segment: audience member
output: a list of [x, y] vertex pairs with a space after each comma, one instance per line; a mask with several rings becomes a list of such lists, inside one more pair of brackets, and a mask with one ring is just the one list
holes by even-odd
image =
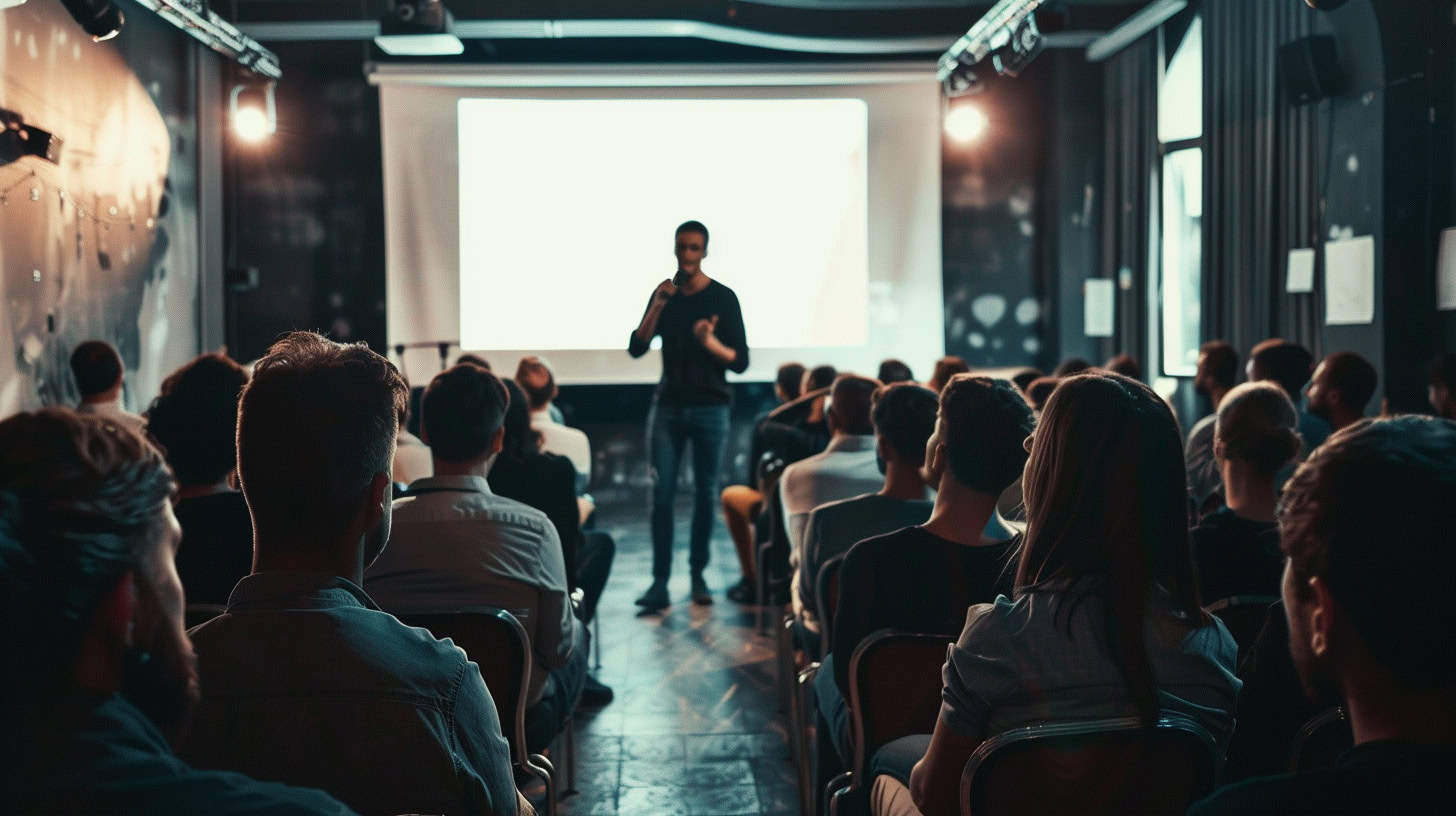
[[1060, 381], [1060, 378], [1053, 376], [1045, 376], [1035, 380], [1027, 387], [1026, 394], [1027, 401], [1037, 416], [1039, 416], [1048, 400]]
[[849, 661], [859, 642], [878, 629], [892, 629], [943, 634], [953, 640], [964, 622], [969, 605], [993, 601], [1001, 590], [1009, 590], [1009, 542], [985, 540], [982, 531], [992, 519], [998, 496], [1019, 477], [1028, 456], [1022, 444], [1036, 426], [1030, 408], [1010, 382], [964, 374], [955, 376], [943, 391], [933, 433], [924, 448], [924, 479], [937, 487], [933, 512], [925, 523], [860, 541], [849, 551], [841, 571], [839, 600], [832, 627], [832, 647], [815, 681], [822, 722], [846, 766], [852, 758], [848, 754], [848, 719], [844, 701], [849, 698]]
[[77, 345], [70, 358], [70, 365], [81, 399], [77, 409], [80, 413], [101, 415], [125, 425], [132, 430], [142, 433], [145, 423], [145, 418], [125, 410], [123, 403], [123, 365], [117, 350], [109, 343], [99, 340], [89, 340]]
[[1035, 368], [1027, 368], [1020, 371], [1011, 377], [1011, 381], [1024, 396], [1027, 392], [1029, 387], [1034, 381], [1045, 376], [1045, 373]]
[[827, 560], [849, 550], [858, 540], [926, 521], [932, 508], [926, 482], [919, 473], [926, 454], [926, 443], [935, 428], [938, 400], [934, 393], [909, 381], [880, 387], [873, 396], [871, 418], [875, 430], [877, 458], [885, 479], [880, 491], [818, 505], [809, 513], [794, 583], [794, 607], [809, 630], [818, 632], [816, 582], [819, 570]]
[[1195, 719], [1224, 742], [1231, 728], [1238, 681], [1233, 674], [1236, 646], [1225, 628], [1202, 610], [1189, 545], [1186, 488], [1179, 430], [1167, 404], [1147, 387], [1120, 375], [1097, 372], [1065, 379], [1051, 397], [1031, 439], [1023, 483], [1029, 523], [1019, 554], [1013, 597], [971, 607], [958, 642], [950, 649], [944, 671], [943, 706], [927, 751], [909, 776], [911, 796], [891, 777], [877, 777], [873, 798], [880, 813], [956, 813], [961, 773], [972, 752], [986, 738], [1015, 727], [1067, 719], [1135, 715], [1149, 724], [1166, 709]]
[[[616, 548], [612, 536], [601, 530], [582, 530], [572, 487], [576, 475], [568, 458], [540, 451], [535, 430], [530, 423], [527, 397], [514, 381], [503, 380], [510, 397], [503, 422], [502, 449], [489, 470], [488, 484], [498, 495], [526, 504], [546, 514], [556, 531], [561, 544], [568, 587], [573, 591], [580, 588], [583, 595], [576, 614], [583, 623], [592, 620], [609, 575]], [[612, 700], [612, 690], [588, 676], [583, 691], [583, 701], [593, 705], [602, 705]]]
[[1191, 533], [1202, 598], [1206, 603], [1236, 595], [1276, 595], [1283, 562], [1275, 520], [1276, 474], [1299, 454], [1300, 446], [1295, 409], [1283, 390], [1271, 382], [1252, 382], [1234, 387], [1222, 400], [1217, 414], [1213, 448], [1223, 484], [1224, 507], [1204, 517]]
[[[1305, 348], [1295, 343], [1277, 338], [1270, 338], [1255, 345], [1246, 364], [1246, 373], [1248, 381], [1273, 380], [1284, 390], [1299, 412], [1299, 429], [1306, 455], [1320, 445], [1332, 433], [1329, 423], [1302, 408], [1303, 389], [1310, 379], [1314, 356]], [[1292, 467], [1281, 473], [1278, 484], [1282, 485], [1292, 473]]]
[[791, 559], [797, 560], [802, 551], [803, 532], [812, 509], [828, 502], [877, 490], [884, 481], [879, 469], [871, 410], [874, 391], [881, 385], [877, 381], [851, 374], [840, 374], [831, 388], [827, 419], [832, 438], [823, 452], [806, 458], [788, 466], [779, 480], [784, 526]]
[[255, 571], [236, 586], [224, 614], [192, 630], [204, 692], [191, 737], [181, 746], [181, 756], [203, 767], [238, 769], [260, 778], [318, 786], [359, 810], [372, 813], [465, 812], [509, 814], [529, 807], [515, 790], [509, 754], [495, 706], [475, 666], [459, 648], [386, 615], [362, 588], [364, 571], [388, 542], [391, 522], [391, 461], [407, 388], [393, 365], [361, 344], [344, 346], [309, 332], [294, 332], [279, 340], [257, 364], [240, 400], [237, 439], [238, 474], [255, 526]]
[[1446, 420], [1407, 416], [1355, 423], [1336, 433], [1299, 468], [1281, 498], [1279, 520], [1282, 546], [1288, 558], [1281, 589], [1290, 632], [1289, 645], [1300, 678], [1311, 693], [1337, 692], [1353, 730], [1355, 745], [1330, 768], [1249, 780], [1218, 792], [1189, 811], [1197, 816], [1232, 813], [1404, 813], [1428, 811], [1449, 797], [1447, 775], [1456, 761], [1456, 623], [1448, 593], [1456, 555], [1448, 540], [1456, 521], [1456, 424]]
[[475, 365], [487, 371], [492, 371], [491, 364], [483, 357], [473, 353], [462, 353], [456, 358], [455, 365], [468, 364]]
[[952, 355], [947, 355], [936, 361], [930, 380], [925, 385], [935, 394], [940, 394], [949, 380], [957, 374], [970, 372], [970, 366], [960, 357]]
[[432, 476], [432, 462], [428, 447], [419, 437], [409, 430], [410, 421], [415, 410], [414, 400], [407, 400], [404, 416], [400, 420], [396, 449], [393, 461], [392, 478], [396, 485], [407, 485], [418, 479]]
[[553, 416], [554, 401], [559, 395], [552, 368], [545, 359], [535, 356], [522, 357], [518, 365], [515, 380], [528, 401], [530, 427], [540, 434], [540, 449], [545, 452], [567, 457], [576, 471], [575, 493], [582, 494], [590, 482], [592, 457], [589, 439], [583, 431], [567, 426]]
[[[754, 521], [763, 510], [764, 500], [758, 482], [758, 468], [765, 451], [764, 426], [774, 414], [771, 410], [756, 420], [750, 446], [748, 469], [744, 483], [725, 487], [720, 496], [726, 526], [733, 541], [741, 572], [741, 580], [726, 591], [726, 597], [737, 602], [746, 602], [753, 599], [756, 585], [756, 539]], [[806, 382], [805, 378], [806, 370], [802, 364], [792, 362], [780, 365], [776, 374], [774, 393], [777, 404], [782, 406], [798, 399]]]
[[169, 504], [175, 486], [160, 452], [125, 425], [57, 407], [0, 421], [0, 590], [7, 668], [4, 672], [4, 783], [6, 810], [21, 813], [90, 813], [341, 814], [351, 812], [321, 792], [256, 781], [235, 773], [194, 770], [174, 756], [168, 744], [184, 732], [199, 691], [194, 658], [183, 624], [184, 593], [172, 565], [181, 531]]
[[1109, 359], [1104, 365], [1103, 369], [1137, 380], [1142, 381], [1142, 368], [1135, 358], [1127, 354], [1119, 354]]
[[1064, 360], [1054, 369], [1052, 376], [1059, 378], [1064, 378], [1085, 372], [1093, 368], [1092, 364], [1088, 361], [1079, 357], [1072, 357]]
[[1318, 364], [1306, 389], [1309, 411], [1324, 420], [1336, 431], [1364, 418], [1365, 408], [1376, 391], [1378, 376], [1374, 366], [1357, 353], [1345, 351], [1331, 354]]
[[1456, 353], [1443, 353], [1433, 360], [1430, 368], [1428, 382], [1428, 400], [1437, 416], [1448, 419], [1456, 419], [1456, 385]]
[[[440, 613], [481, 606], [506, 608], [520, 620], [530, 638], [533, 653], [526, 718], [527, 743], [532, 752], [547, 747], [576, 706], [584, 685], [588, 656], [586, 628], [573, 613], [562, 543], [550, 518], [539, 509], [495, 493], [487, 477], [503, 448], [510, 393], [500, 379], [477, 366], [463, 363], [438, 374], [427, 388], [422, 407], [424, 437], [432, 452], [435, 476], [412, 483], [405, 496], [394, 503], [391, 545], [367, 571], [366, 588], [384, 609], [396, 614]], [[570, 491], [569, 461], [555, 457], [526, 459], [531, 441], [519, 438], [510, 456], [522, 456], [520, 465], [508, 463], [502, 481], [556, 476], [557, 491]]]
[[1184, 451], [1191, 501], [1200, 514], [1204, 513], [1205, 505], [1216, 499], [1222, 484], [1219, 465], [1214, 455], [1214, 428], [1220, 406], [1226, 395], [1238, 381], [1238, 355], [1232, 345], [1222, 340], [1213, 340], [1201, 345], [1193, 386], [1196, 392], [1208, 398], [1213, 412], [1194, 423], [1189, 433]]
[[174, 511], [184, 533], [175, 562], [189, 603], [224, 605], [236, 583], [251, 572], [253, 556], [252, 520], [242, 494], [232, 485], [236, 470], [236, 423], [239, 394], [249, 378], [244, 368], [222, 354], [201, 355], [166, 378], [147, 413], [147, 432], [160, 444], [180, 485]]
[[877, 379], [883, 384], [887, 385], [899, 382], [914, 382], [914, 376], [910, 367], [900, 359], [890, 358], [882, 361], [879, 366]]

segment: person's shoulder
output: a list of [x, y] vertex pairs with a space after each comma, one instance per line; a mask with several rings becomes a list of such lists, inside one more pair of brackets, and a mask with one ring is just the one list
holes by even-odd
[[[1189, 816], [1222, 816], [1226, 814], [1322, 813], [1341, 812], [1336, 804], [1319, 793], [1327, 788], [1325, 774], [1281, 774], [1250, 779], [1223, 787], [1191, 807], [1188, 812]], [[1331, 811], [1330, 806], [1336, 806], [1336, 810]]]
[[914, 569], [915, 565], [905, 558], [905, 547], [912, 542], [918, 541], [926, 534], [917, 526], [908, 526], [901, 529], [864, 538], [858, 541], [846, 552], [846, 566], [852, 561], [858, 566], [869, 564], [877, 564], [889, 568], [904, 566]]
[[491, 496], [488, 504], [492, 520], [544, 533], [550, 531], [555, 532], [548, 516], [542, 511], [524, 502], [495, 493]]
[[830, 501], [816, 506], [810, 515], [824, 520], [833, 520], [838, 517], [875, 504], [876, 494], [872, 493], [867, 493], [859, 495]]

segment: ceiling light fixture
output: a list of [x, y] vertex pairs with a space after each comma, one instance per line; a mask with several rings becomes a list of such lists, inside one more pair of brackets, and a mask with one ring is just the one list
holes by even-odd
[[453, 32], [453, 17], [441, 0], [397, 0], [380, 18], [380, 34], [374, 38], [375, 43], [386, 53], [393, 56], [440, 56], [461, 54], [464, 49], [463, 43]]

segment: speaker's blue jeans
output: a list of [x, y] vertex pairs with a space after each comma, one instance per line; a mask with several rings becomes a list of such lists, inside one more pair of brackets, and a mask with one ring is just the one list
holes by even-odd
[[653, 578], [664, 581], [670, 576], [673, 557], [673, 507], [683, 450], [691, 441], [693, 453], [692, 459], [693, 495], [689, 566], [693, 574], [699, 574], [709, 563], [709, 541], [718, 503], [718, 477], [729, 426], [730, 409], [728, 405], [684, 405], [655, 399], [648, 418], [648, 443], [652, 480], [651, 507], [651, 531], [653, 543]]

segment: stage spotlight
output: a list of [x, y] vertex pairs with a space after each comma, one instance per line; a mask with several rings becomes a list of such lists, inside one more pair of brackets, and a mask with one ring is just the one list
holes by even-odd
[[436, 56], [461, 54], [464, 49], [463, 43], [452, 33], [453, 17], [441, 0], [396, 0], [391, 8], [380, 17], [380, 34], [375, 37], [375, 43], [388, 54], [395, 56]]
[[244, 141], [256, 143], [275, 133], [277, 128], [275, 93], [275, 82], [243, 82], [234, 86], [230, 99], [230, 118], [235, 134]]
[[116, 36], [124, 24], [125, 18], [120, 9], [109, 0], [62, 0], [63, 4], [84, 31], [92, 36], [93, 41], [100, 42]]
[[953, 141], [964, 144], [974, 143], [982, 137], [989, 125], [988, 118], [977, 105], [962, 103], [951, 107], [944, 117], [943, 126], [946, 133]]

